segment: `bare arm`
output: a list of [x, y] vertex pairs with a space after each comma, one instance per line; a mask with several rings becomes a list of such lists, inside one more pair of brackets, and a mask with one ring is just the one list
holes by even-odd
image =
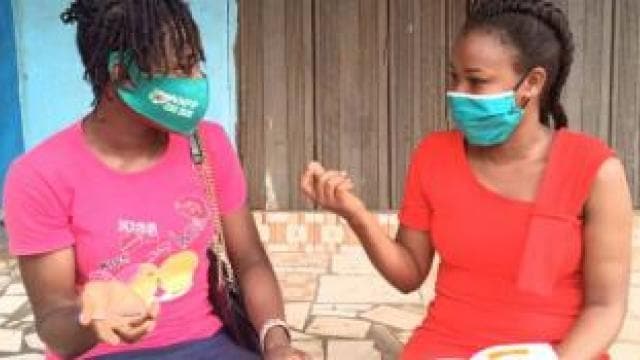
[[373, 214], [368, 211], [360, 199], [352, 193], [353, 185], [345, 174], [334, 171], [325, 171], [318, 163], [311, 163], [301, 181], [301, 186], [307, 197], [324, 208], [344, 217], [357, 235], [373, 264], [389, 283], [401, 291], [408, 292], [415, 290], [423, 283], [429, 272], [433, 260], [434, 250], [431, 244], [428, 232], [411, 229], [401, 226], [395, 241], [386, 233]]
[[618, 334], [626, 312], [630, 262], [630, 244], [632, 224], [632, 205], [623, 168], [619, 160], [611, 159], [605, 162], [599, 171], [591, 194], [586, 206], [584, 236], [584, 273], [585, 301], [583, 310], [572, 330], [557, 349], [561, 360], [582, 359], [595, 359], [608, 348]]
[[75, 285], [75, 257], [73, 249], [68, 248], [45, 254], [19, 257], [19, 264], [25, 287], [33, 309], [38, 334], [51, 350], [65, 358], [73, 358], [87, 351], [101, 341], [113, 344], [136, 342], [154, 327], [158, 309], [154, 305], [150, 310], [142, 299], [124, 284], [116, 281], [97, 281], [86, 284], [80, 296], [77, 292]]
[[[256, 329], [260, 330], [265, 322], [270, 319], [284, 319], [284, 311], [282, 295], [270, 262], [260, 241], [253, 217], [246, 206], [239, 210], [222, 217], [227, 250], [234, 270], [237, 275], [244, 298], [244, 302], [253, 325]], [[290, 342], [284, 330], [278, 327], [274, 327], [269, 331], [265, 340], [265, 346], [266, 350], [279, 348], [288, 347]]]
[[74, 284], [75, 274], [75, 266], [74, 253], [72, 249], [65, 249], [43, 255], [19, 257], [19, 264], [24, 284], [33, 308], [37, 331], [42, 340], [54, 351], [63, 357], [72, 357], [83, 353], [92, 347], [97, 343], [97, 337], [91, 329], [80, 325], [78, 321], [80, 310], [80, 305]]
[[388, 282], [402, 292], [407, 293], [415, 290], [422, 285], [428, 274], [432, 264], [434, 252], [427, 232], [415, 230], [401, 226], [395, 240], [389, 237], [377, 221], [374, 215], [365, 210], [348, 217], [349, 224], [358, 236], [366, 252], [373, 264]]

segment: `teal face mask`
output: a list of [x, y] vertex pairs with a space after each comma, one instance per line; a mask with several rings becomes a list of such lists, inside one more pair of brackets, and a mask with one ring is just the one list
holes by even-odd
[[[124, 86], [117, 87], [117, 92], [121, 100], [137, 113], [149, 119], [160, 126], [170, 131], [187, 135], [194, 132], [198, 124], [204, 116], [208, 106], [209, 98], [208, 82], [206, 77], [198, 78], [176, 77], [154, 74], [144, 74], [126, 52], [123, 57], [124, 65], [133, 84], [131, 88]], [[112, 52], [109, 59], [109, 70], [111, 71], [115, 65], [119, 63], [119, 53]]]
[[478, 95], [456, 92], [447, 92], [447, 101], [457, 128], [462, 131], [470, 144], [480, 146], [492, 146], [505, 143], [511, 136], [523, 118], [524, 112], [517, 104], [514, 90], [502, 93], [485, 95]]

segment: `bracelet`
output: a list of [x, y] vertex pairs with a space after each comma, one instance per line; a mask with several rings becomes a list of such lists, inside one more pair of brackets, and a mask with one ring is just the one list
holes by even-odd
[[263, 325], [260, 331], [259, 338], [261, 351], [264, 353], [266, 349], [265, 339], [268, 331], [274, 327], [279, 327], [283, 328], [289, 340], [291, 339], [291, 337], [288, 324], [284, 321], [276, 318], [277, 319], [268, 319]]

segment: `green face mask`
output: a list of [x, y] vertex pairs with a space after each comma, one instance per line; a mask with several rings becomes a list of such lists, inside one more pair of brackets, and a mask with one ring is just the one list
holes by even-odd
[[[160, 126], [170, 131], [187, 135], [193, 133], [207, 110], [209, 99], [209, 89], [206, 77], [198, 78], [176, 77], [154, 74], [143, 74], [139, 68], [127, 53], [123, 57], [124, 66], [128, 72], [129, 78], [133, 84], [131, 88], [124, 86], [118, 86], [117, 91], [121, 100], [137, 113], [149, 119]], [[109, 59], [109, 72], [120, 62], [119, 52], [111, 52]]]

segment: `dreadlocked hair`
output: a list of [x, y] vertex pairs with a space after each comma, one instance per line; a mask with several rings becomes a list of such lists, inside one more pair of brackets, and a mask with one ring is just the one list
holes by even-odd
[[573, 36], [566, 15], [551, 0], [476, 0], [471, 7], [469, 17], [463, 29], [463, 34], [479, 30], [497, 34], [502, 42], [514, 48], [518, 52], [517, 69], [521, 74], [538, 66], [544, 68], [547, 74], [547, 80], [544, 87], [541, 102], [541, 121], [545, 126], [550, 126], [552, 118], [555, 129], [567, 127], [567, 116], [563, 107], [560, 102], [561, 93], [569, 75], [573, 59], [574, 47]]
[[77, 34], [76, 41], [85, 70], [84, 79], [90, 81], [94, 95], [94, 106], [100, 98], [104, 88], [110, 78], [108, 67], [109, 54], [115, 51], [119, 53], [122, 61], [125, 51], [142, 70], [147, 72], [153, 69], [164, 69], [165, 74], [169, 72], [169, 60], [173, 54], [181, 69], [187, 74], [197, 64], [205, 59], [198, 28], [186, 3], [182, 0], [73, 0], [71, 4], [60, 16], [63, 23], [68, 24], [77, 23]]

